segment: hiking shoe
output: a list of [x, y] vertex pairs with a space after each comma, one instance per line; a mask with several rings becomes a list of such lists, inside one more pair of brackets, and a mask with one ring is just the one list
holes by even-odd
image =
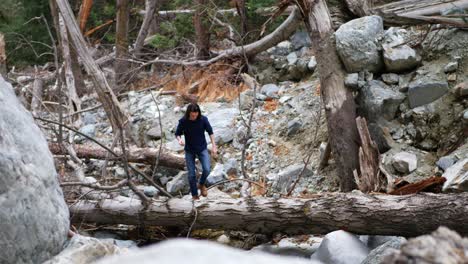
[[192, 200], [200, 200], [199, 196], [197, 194], [196, 196], [192, 196]]
[[207, 197], [208, 191], [207, 193], [207, 189], [205, 185], [199, 184], [198, 187], [200, 190], [202, 196]]

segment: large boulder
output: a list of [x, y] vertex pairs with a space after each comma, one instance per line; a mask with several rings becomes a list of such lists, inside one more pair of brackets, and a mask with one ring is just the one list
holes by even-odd
[[402, 93], [393, 90], [384, 83], [376, 80], [372, 80], [366, 86], [362, 88], [358, 98], [359, 106], [359, 111], [371, 121], [376, 121], [382, 118], [386, 120], [392, 120], [395, 116], [400, 104], [404, 101], [405, 97]]
[[[272, 187], [276, 190], [283, 193], [287, 193], [290, 189], [291, 186], [296, 180], [302, 170], [304, 166], [303, 164], [294, 164], [296, 165], [291, 165], [287, 167], [281, 171], [276, 175], [272, 175], [271, 178], [274, 182], [273, 181]], [[313, 175], [313, 172], [306, 168], [304, 172], [303, 171], [302, 179], [307, 178]]]
[[383, 64], [380, 52], [380, 46], [377, 40], [383, 33], [383, 22], [381, 17], [377, 16], [367, 16], [350, 21], [342, 25], [335, 33], [336, 39], [336, 44], [338, 53], [348, 72], [357, 72], [365, 70], [372, 72], [377, 72], [382, 68]]
[[236, 264], [240, 263], [251, 264], [317, 264], [317, 262], [304, 259], [290, 257], [278, 256], [273, 255], [256, 251], [247, 252], [242, 250], [229, 247], [213, 242], [188, 239], [173, 239], [140, 249], [128, 252], [128, 254], [108, 257], [101, 260], [96, 264], [134, 264], [132, 263], [147, 264], [154, 263], [165, 264], [184, 263], [188, 262], [192, 264], [204, 264], [211, 263]]
[[352, 234], [345, 231], [339, 230], [330, 233], [326, 235], [319, 247], [317, 251], [312, 255], [311, 259], [323, 262], [329, 264], [359, 264], [365, 259], [369, 252], [368, 247], [356, 236]]
[[0, 229], [0, 257], [1, 263], [40, 263], [60, 252], [66, 240], [69, 227], [69, 212], [60, 187], [58, 181], [53, 158], [43, 135], [31, 116], [20, 103], [17, 99], [11, 86], [0, 75]]
[[409, 102], [410, 107], [413, 108], [427, 104], [432, 102], [436, 100], [446, 94], [449, 88], [447, 81], [445, 80], [429, 77], [423, 77], [417, 79], [409, 84], [408, 96]]

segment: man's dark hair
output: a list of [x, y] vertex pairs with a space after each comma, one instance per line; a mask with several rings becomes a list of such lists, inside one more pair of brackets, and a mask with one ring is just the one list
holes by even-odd
[[197, 120], [201, 118], [202, 115], [201, 112], [199, 105], [195, 103], [190, 103], [187, 107], [184, 117], [187, 120], [189, 120], [190, 113], [193, 112], [198, 112], [199, 114], [197, 118]]

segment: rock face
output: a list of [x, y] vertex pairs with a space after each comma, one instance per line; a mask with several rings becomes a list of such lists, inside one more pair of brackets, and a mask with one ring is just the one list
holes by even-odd
[[416, 80], [409, 84], [409, 88], [408, 95], [410, 107], [413, 108], [424, 105], [430, 103], [443, 96], [448, 90], [448, 85], [447, 81], [443, 80], [433, 80], [422, 78]]
[[312, 255], [311, 259], [323, 262], [329, 264], [359, 264], [365, 259], [369, 252], [369, 250], [366, 245], [362, 242], [354, 235], [350, 233], [341, 230], [332, 232], [326, 235], [319, 247], [316, 253]]
[[317, 262], [304, 259], [279, 256], [255, 251], [247, 252], [222, 245], [213, 242], [188, 239], [174, 239], [163, 242], [138, 250], [134, 250], [124, 255], [108, 257], [101, 260], [96, 264], [134, 264], [132, 263], [146, 264], [155, 263], [155, 259], [159, 264], [187, 263], [196, 264], [218, 263], [229, 264], [236, 264], [240, 263], [253, 264], [317, 264]]
[[0, 257], [1, 263], [41, 263], [60, 251], [65, 243], [69, 226], [69, 212], [64, 200], [61, 188], [59, 187], [53, 159], [45, 139], [29, 113], [20, 104], [15, 95], [11, 86], [0, 76], [0, 210]]
[[444, 191], [450, 190], [459, 191], [468, 191], [468, 158], [459, 161], [452, 166], [448, 168], [442, 176], [447, 179], [443, 186]]
[[394, 91], [384, 83], [376, 80], [371, 80], [369, 84], [362, 89], [359, 98], [359, 103], [360, 107], [359, 111], [365, 115], [370, 121], [376, 121], [382, 118], [387, 120], [391, 120], [394, 118], [399, 106], [405, 98], [404, 94]]
[[336, 44], [338, 53], [348, 72], [358, 72], [363, 70], [367, 70], [371, 72], [377, 72], [381, 69], [383, 65], [379, 49], [379, 44], [377, 43], [377, 39], [383, 32], [383, 20], [378, 16], [368, 16], [353, 20], [342, 25], [336, 32]]

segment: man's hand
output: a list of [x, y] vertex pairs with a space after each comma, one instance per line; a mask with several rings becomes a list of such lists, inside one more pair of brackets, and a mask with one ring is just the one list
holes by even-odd
[[177, 137], [177, 138], [179, 145], [184, 146], [184, 142], [183, 141], [181, 138], [182, 137]]
[[213, 158], [217, 158], [217, 147], [218, 146], [214, 145], [212, 147], [212, 154]]

